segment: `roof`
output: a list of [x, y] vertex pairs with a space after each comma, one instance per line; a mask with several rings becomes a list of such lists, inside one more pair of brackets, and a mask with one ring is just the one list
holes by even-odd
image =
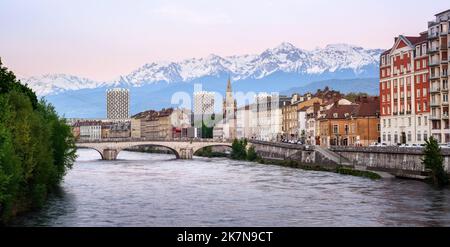
[[357, 99], [357, 101], [358, 107], [352, 112], [352, 116], [357, 117], [365, 117], [378, 116], [380, 112], [380, 102], [379, 97], [364, 97]]
[[147, 120], [155, 120], [160, 117], [166, 117], [171, 115], [174, 110], [175, 109], [171, 108], [166, 109], [164, 108], [160, 111], [150, 110], [142, 112], [139, 113], [132, 116], [132, 118], [135, 118], [140, 119], [144, 118]]
[[323, 119], [345, 119], [351, 117], [357, 118], [358, 117], [369, 117], [378, 116], [380, 111], [380, 102], [378, 97], [364, 97], [357, 99], [356, 103], [348, 105], [339, 105], [337, 101], [329, 110], [324, 111]]
[[448, 12], [450, 12], [450, 9], [443, 11], [437, 14], [434, 15], [437, 16], [438, 16]]
[[414, 45], [426, 42], [428, 37], [428, 33], [423, 32], [420, 36], [405, 36], [406, 39], [413, 45]]

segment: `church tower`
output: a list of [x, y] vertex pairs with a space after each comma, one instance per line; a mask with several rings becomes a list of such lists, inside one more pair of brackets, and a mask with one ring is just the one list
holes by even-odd
[[226, 95], [223, 103], [224, 133], [224, 138], [228, 139], [232, 139], [236, 138], [236, 129], [237, 121], [236, 117], [237, 111], [237, 103], [235, 99], [233, 97], [230, 77], [229, 77], [227, 82], [227, 86]]

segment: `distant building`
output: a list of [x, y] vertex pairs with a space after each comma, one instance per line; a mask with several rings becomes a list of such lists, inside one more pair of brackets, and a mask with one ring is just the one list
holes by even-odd
[[325, 147], [332, 146], [367, 146], [374, 142], [380, 142], [379, 107], [379, 97], [360, 97], [355, 103], [349, 104], [341, 104], [337, 101], [321, 113], [318, 119], [320, 126], [320, 145]]
[[248, 139], [252, 139], [253, 137], [253, 133], [251, 124], [253, 119], [253, 116], [250, 105], [247, 105], [238, 109], [237, 108], [236, 120], [237, 118], [236, 125], [236, 138], [240, 139], [244, 138]]
[[[196, 133], [198, 133], [198, 137], [202, 138], [209, 137], [213, 137], [211, 136], [202, 136], [203, 134], [206, 135], [209, 133], [212, 135], [212, 129], [214, 126], [216, 121], [215, 116], [215, 93], [213, 92], [200, 91], [194, 93], [194, 103], [193, 108], [192, 123], [195, 128], [200, 128], [201, 130]], [[206, 127], [205, 128], [202, 132], [202, 127]]]
[[275, 93], [269, 94], [265, 93], [261, 93], [255, 96], [255, 104], [252, 105], [252, 116], [254, 117], [255, 121], [252, 123], [253, 135], [256, 139], [266, 141], [276, 141], [281, 140], [283, 133], [282, 128], [283, 122], [282, 107], [290, 103], [290, 98], [286, 96], [280, 96]]
[[150, 110], [136, 114], [132, 117], [131, 124], [131, 136], [134, 138], [144, 138], [157, 140], [161, 139], [166, 140], [177, 138], [188, 137], [188, 128], [191, 128], [190, 117], [190, 111], [170, 108], [168, 109], [163, 109], [160, 111]]
[[82, 140], [100, 140], [102, 137], [102, 121], [98, 121], [92, 120], [94, 121], [81, 121], [74, 124], [74, 127], [79, 127], [80, 132], [79, 139]]
[[129, 110], [130, 100], [129, 91], [130, 90], [126, 89], [114, 88], [116, 89], [111, 89], [107, 90], [107, 118], [110, 119], [128, 119], [129, 117]]
[[223, 102], [223, 138], [228, 139], [232, 139], [236, 138], [236, 134], [237, 116], [236, 117], [237, 109], [237, 103], [235, 99], [233, 97], [230, 77], [227, 82], [227, 87], [226, 94], [225, 98]]
[[114, 121], [102, 122], [102, 138], [127, 138], [131, 137], [131, 121], [129, 120], [126, 120], [122, 121]]

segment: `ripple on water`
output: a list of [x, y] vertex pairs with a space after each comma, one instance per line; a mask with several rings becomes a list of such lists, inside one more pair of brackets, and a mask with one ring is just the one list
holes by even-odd
[[450, 226], [450, 190], [437, 191], [422, 182], [399, 180], [373, 180], [325, 172], [309, 171], [270, 165], [262, 165], [219, 158], [212, 159], [198, 158], [191, 160], [175, 160], [173, 155], [120, 152], [118, 161], [101, 161], [98, 152], [87, 150], [78, 150], [79, 156], [72, 170], [68, 172], [60, 192], [50, 196], [49, 201], [43, 209], [17, 218], [12, 225], [39, 226]]

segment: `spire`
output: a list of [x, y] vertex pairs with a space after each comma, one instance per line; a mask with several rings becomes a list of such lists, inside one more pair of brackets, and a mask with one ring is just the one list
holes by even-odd
[[231, 81], [230, 76], [229, 76], [227, 84], [227, 92], [232, 92], [231, 85]]

